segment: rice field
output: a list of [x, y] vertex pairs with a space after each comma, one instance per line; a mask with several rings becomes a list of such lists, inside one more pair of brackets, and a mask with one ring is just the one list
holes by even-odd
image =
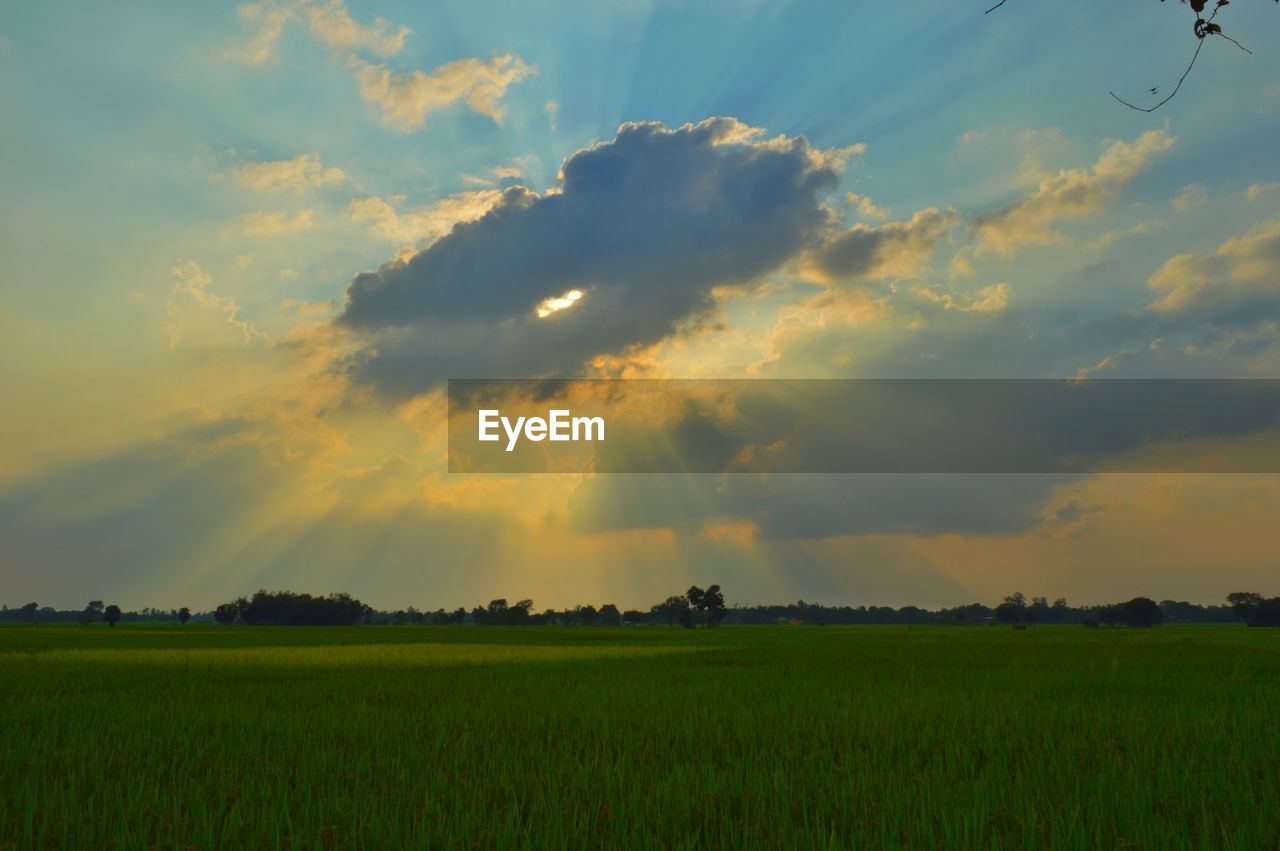
[[1149, 630], [766, 627], [692, 631], [661, 628], [225, 628], [189, 626], [0, 627], [0, 848], [529, 848], [974, 848], [1278, 849], [1280, 842], [1280, 632], [1233, 627], [1167, 627]]

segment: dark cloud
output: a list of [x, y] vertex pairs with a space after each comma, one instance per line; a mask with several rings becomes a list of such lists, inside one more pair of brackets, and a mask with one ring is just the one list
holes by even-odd
[[814, 262], [824, 275], [834, 278], [856, 278], [914, 274], [929, 262], [940, 239], [959, 219], [954, 212], [930, 208], [916, 213], [909, 221], [888, 223], [879, 227], [856, 225], [831, 239], [814, 254]]
[[[672, 130], [655, 123], [624, 124], [613, 139], [575, 153], [564, 164], [558, 187], [542, 196], [514, 186], [485, 217], [462, 225], [406, 262], [389, 264], [353, 279], [339, 323], [369, 343], [348, 365], [355, 376], [398, 396], [420, 391], [451, 375], [574, 373], [590, 357], [659, 341], [682, 321], [710, 308], [712, 287], [747, 283], [783, 265], [822, 238], [832, 224], [821, 198], [837, 184], [840, 153], [819, 151], [800, 138], [765, 139], [733, 118], [716, 118]], [[575, 289], [584, 294], [571, 308], [540, 318], [535, 314], [541, 303]]]

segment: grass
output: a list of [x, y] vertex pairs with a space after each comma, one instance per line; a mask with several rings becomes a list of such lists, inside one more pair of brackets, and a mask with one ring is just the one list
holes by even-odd
[[570, 629], [436, 628], [260, 629], [189, 626], [0, 627], [0, 848], [701, 848], [1280, 848], [1280, 632], [1232, 627], [1168, 627], [1152, 630], [880, 628]]

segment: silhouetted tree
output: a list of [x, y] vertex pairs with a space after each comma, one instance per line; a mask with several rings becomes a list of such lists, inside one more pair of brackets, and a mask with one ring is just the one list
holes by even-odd
[[713, 584], [704, 591], [702, 597], [702, 607], [706, 613], [705, 623], [707, 627], [717, 627], [723, 619], [727, 613], [724, 597], [718, 584]]
[[1119, 605], [1119, 621], [1131, 627], [1146, 628], [1161, 624], [1163, 620], [1163, 615], [1159, 606], [1154, 600], [1144, 597], [1138, 597]]
[[1228, 595], [1227, 600], [1236, 616], [1246, 621], [1247, 625], [1254, 627], [1275, 627], [1280, 626], [1280, 597], [1272, 598], [1265, 598], [1259, 594], [1248, 592], [1237, 592]]
[[241, 597], [231, 603], [219, 606], [215, 611], [215, 618], [220, 624], [240, 622], [251, 625], [306, 626], [345, 626], [367, 621], [373, 613], [372, 609], [348, 594], [340, 593], [319, 597], [286, 591], [272, 592], [261, 590], [248, 599]]
[[599, 625], [612, 627], [621, 625], [622, 621], [621, 613], [615, 604], [606, 604], [600, 609], [599, 618]]
[[184, 625], [191, 619], [191, 613], [189, 607], [181, 607], [178, 611], [177, 617], [180, 623]]
[[511, 625], [516, 626], [528, 624], [533, 606], [532, 600], [521, 600], [512, 606], [508, 607], [503, 614], [502, 622], [506, 625]]
[[1015, 624], [1024, 622], [1024, 618], [1026, 610], [1026, 602], [1025, 597], [1020, 591], [1006, 597], [995, 609], [995, 616], [998, 622], [1005, 624]]
[[702, 616], [705, 609], [705, 591], [696, 585], [690, 587], [685, 595], [691, 608], [696, 612], [695, 624], [702, 620]]
[[661, 603], [654, 605], [650, 611], [652, 621], [663, 622], [670, 626], [683, 622], [685, 613], [689, 610], [689, 602], [685, 596], [671, 596]]
[[103, 612], [102, 617], [109, 627], [114, 627], [119, 620], [121, 615], [121, 611], [118, 605], [112, 604], [106, 606]]
[[39, 607], [37, 602], [32, 602], [22, 606], [20, 610], [23, 621], [33, 625], [36, 621], [36, 615]]
[[1048, 623], [1052, 622], [1052, 613], [1046, 597], [1033, 597], [1031, 602], [1025, 612], [1025, 619], [1028, 624], [1037, 623]]
[[1247, 620], [1256, 609], [1264, 600], [1263, 595], [1252, 592], [1234, 592], [1227, 595], [1227, 601], [1235, 615], [1242, 620]]
[[91, 600], [80, 614], [79, 621], [82, 624], [88, 624], [102, 619], [104, 604], [102, 600]]

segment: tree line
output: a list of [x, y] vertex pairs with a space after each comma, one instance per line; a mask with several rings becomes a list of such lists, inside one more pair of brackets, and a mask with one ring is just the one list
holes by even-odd
[[382, 612], [345, 593], [316, 596], [288, 591], [262, 591], [217, 606], [211, 613], [193, 613], [188, 607], [166, 610], [150, 608], [128, 612], [94, 599], [81, 610], [56, 610], [33, 602], [16, 608], [0, 607], [0, 621], [105, 623], [203, 620], [225, 625], [340, 626], [363, 624], [406, 625], [543, 626], [678, 626], [688, 628], [713, 628], [722, 625], [946, 625], [953, 626], [1062, 624], [1145, 627], [1168, 623], [1225, 623], [1242, 621], [1251, 626], [1280, 626], [1280, 597], [1267, 598], [1252, 592], [1232, 592], [1221, 606], [1142, 597], [1107, 605], [1071, 606], [1066, 600], [1011, 594], [993, 606], [976, 603], [932, 610], [915, 606], [827, 606], [802, 600], [795, 603], [728, 607], [720, 586], [694, 587], [644, 609], [621, 609], [614, 603], [537, 611], [529, 598], [511, 603], [504, 597], [470, 608], [419, 610], [413, 607]]
[[134, 611], [125, 611], [115, 604], [105, 604], [100, 600], [92, 600], [82, 609], [59, 610], [49, 606], [41, 607], [36, 601], [12, 608], [7, 605], [0, 605], [0, 621], [31, 623], [79, 623], [84, 624], [105, 623], [110, 627], [119, 622], [178, 622], [184, 624], [196, 617], [209, 621], [212, 616], [195, 614], [187, 607], [165, 610], [149, 607]]

